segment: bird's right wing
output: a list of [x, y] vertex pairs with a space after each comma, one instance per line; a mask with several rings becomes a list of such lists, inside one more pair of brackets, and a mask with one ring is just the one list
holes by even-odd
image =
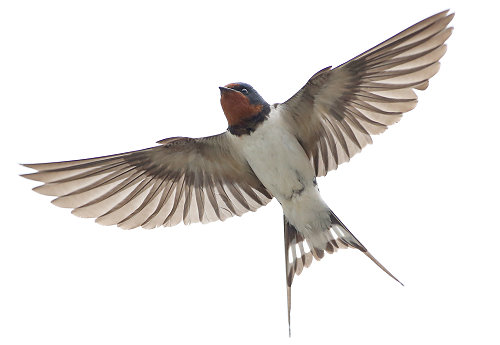
[[57, 206], [75, 209], [71, 213], [82, 217], [96, 218], [96, 222], [105, 225], [117, 225], [126, 229], [138, 227], [151, 228], [159, 226], [173, 226], [183, 220], [186, 224], [194, 222], [208, 222], [225, 219], [234, 215], [240, 215], [248, 211], [254, 211], [259, 207], [266, 204], [273, 198], [255, 175], [245, 159], [232, 150], [231, 142], [226, 132], [215, 136], [194, 139], [181, 137], [169, 138], [158, 142], [162, 145], [142, 150], [101, 157], [65, 162], [34, 164], [24, 164], [29, 168], [35, 169], [39, 172], [23, 175], [24, 177], [45, 183], [33, 190], [45, 195], [58, 196], [52, 201]]

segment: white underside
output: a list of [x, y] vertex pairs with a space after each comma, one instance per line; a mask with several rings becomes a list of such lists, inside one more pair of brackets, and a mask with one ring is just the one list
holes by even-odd
[[287, 131], [278, 111], [273, 108], [268, 119], [261, 124], [252, 134], [234, 137], [235, 145], [246, 159], [256, 175], [265, 186], [281, 204], [285, 215], [289, 222], [300, 232], [318, 246], [326, 241], [324, 230], [330, 228], [330, 209], [323, 200], [314, 182], [315, 174], [312, 166], [307, 156], [299, 143], [293, 135]]

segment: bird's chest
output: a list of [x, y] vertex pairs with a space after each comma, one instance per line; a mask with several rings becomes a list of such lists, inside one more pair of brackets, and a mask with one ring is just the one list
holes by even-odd
[[305, 153], [295, 137], [291, 134], [281, 125], [278, 116], [270, 116], [270, 118], [249, 135], [243, 135], [237, 138], [239, 146], [243, 155], [246, 159], [256, 175], [266, 188], [281, 202], [301, 193], [307, 187], [313, 183], [314, 176], [314, 172]]

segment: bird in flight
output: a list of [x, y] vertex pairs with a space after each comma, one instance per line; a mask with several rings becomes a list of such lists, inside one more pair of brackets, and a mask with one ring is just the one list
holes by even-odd
[[335, 68], [327, 67], [314, 74], [300, 90], [284, 103], [268, 104], [250, 84], [237, 82], [220, 87], [222, 109], [227, 119], [228, 127], [222, 134], [200, 138], [174, 137], [157, 141], [159, 145], [141, 150], [94, 158], [61, 162], [23, 165], [38, 171], [21, 176], [45, 183], [33, 189], [42, 194], [58, 197], [51, 202], [58, 206], [73, 209], [72, 213], [81, 217], [96, 218], [96, 223], [129, 229], [140, 227], [151, 229], [160, 226], [174, 226], [182, 221], [186, 224], [197, 222], [207, 223], [256, 210], [276, 198], [283, 208], [288, 321], [290, 331], [291, 288], [293, 279], [315, 260], [323, 259], [325, 253], [333, 253], [342, 248], [355, 248], [362, 252], [391, 277], [397, 280], [361, 243], [338, 218], [321, 197], [316, 180], [349, 159], [372, 141], [371, 136], [385, 131], [387, 127], [399, 121], [403, 113], [412, 110], [417, 104], [416, 90], [426, 90], [430, 78], [438, 72], [440, 59], [446, 52], [446, 41], [452, 33], [452, 27], [448, 27], [454, 15], [443, 11], [418, 23]]

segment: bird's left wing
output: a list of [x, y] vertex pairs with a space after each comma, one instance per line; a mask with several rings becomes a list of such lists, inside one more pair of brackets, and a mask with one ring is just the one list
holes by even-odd
[[294, 96], [284, 103], [277, 106], [310, 159], [317, 176], [322, 176], [342, 163], [347, 161], [365, 146], [372, 141], [371, 136], [383, 132], [390, 125], [398, 122], [402, 114], [416, 107], [417, 99], [414, 89], [423, 90], [427, 87], [429, 79], [439, 70], [439, 59], [447, 52], [445, 43], [451, 34], [453, 28], [447, 27], [454, 15], [444, 11], [423, 20], [362, 54], [335, 68], [328, 67], [316, 73]]
[[57, 206], [75, 209], [71, 212], [81, 217], [96, 218], [96, 222], [106, 225], [116, 225], [128, 229], [137, 227], [152, 228], [163, 225], [172, 226], [182, 221], [187, 224], [194, 222], [208, 222], [225, 219], [234, 215], [240, 215], [248, 211], [254, 211], [259, 207], [268, 203], [273, 198], [255, 175], [245, 159], [232, 150], [231, 143], [226, 132], [215, 136], [194, 139], [181, 137], [171, 138], [160, 141], [160, 146], [114, 155], [73, 161], [23, 165], [39, 171], [22, 176], [45, 183], [33, 189], [39, 193], [58, 197], [52, 201]]

